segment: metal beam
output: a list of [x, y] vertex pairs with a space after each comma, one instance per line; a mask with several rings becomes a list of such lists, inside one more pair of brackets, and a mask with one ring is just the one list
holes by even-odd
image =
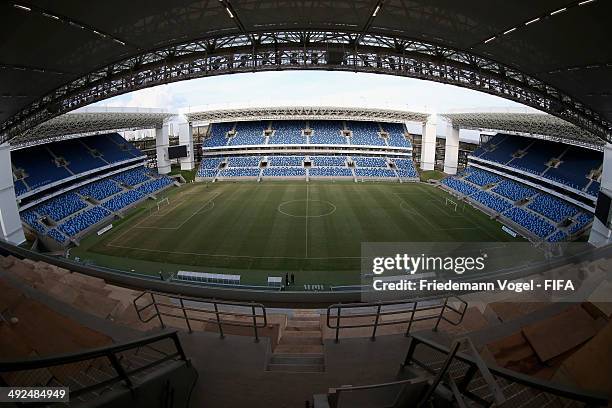
[[0, 143], [9, 140], [27, 129], [58, 115], [103, 99], [139, 89], [188, 79], [232, 73], [298, 69], [329, 70], [380, 73], [435, 81], [481, 91], [521, 103], [569, 121], [601, 138], [612, 142], [612, 124], [583, 104], [542, 81], [491, 60], [466, 52], [416, 40], [386, 35], [367, 34], [362, 37], [359, 46], [355, 47], [355, 32], [322, 31], [277, 31], [257, 33], [257, 45], [250, 34], [239, 34], [218, 37], [212, 40], [194, 41], [138, 55], [108, 66], [58, 88], [0, 125]]

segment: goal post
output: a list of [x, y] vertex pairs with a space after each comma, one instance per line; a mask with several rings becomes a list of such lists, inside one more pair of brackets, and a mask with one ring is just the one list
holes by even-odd
[[163, 208], [167, 206], [169, 206], [170, 203], [168, 197], [165, 197], [161, 199], [156, 201], [154, 206], [151, 207], [151, 212], [158, 212]]
[[456, 212], [457, 212], [458, 204], [457, 202], [449, 198], [446, 198], [445, 200], [445, 204], [446, 206], [450, 206]]

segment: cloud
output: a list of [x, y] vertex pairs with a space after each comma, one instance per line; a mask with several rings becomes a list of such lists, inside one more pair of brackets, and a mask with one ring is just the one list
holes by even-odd
[[434, 82], [388, 75], [344, 72], [316, 71], [283, 71], [279, 72], [244, 73], [203, 78], [178, 82], [137, 91], [98, 103], [105, 106], [153, 107], [174, 109], [205, 106], [209, 108], [235, 106], [312, 105], [353, 106], [403, 109], [434, 112], [441, 112], [454, 109], [500, 107], [516, 107], [521, 105], [511, 101], [491, 95], [459, 87]]

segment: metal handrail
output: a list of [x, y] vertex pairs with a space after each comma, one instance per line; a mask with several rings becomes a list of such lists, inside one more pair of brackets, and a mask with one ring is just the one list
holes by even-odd
[[[461, 323], [467, 309], [467, 302], [457, 296], [451, 297], [462, 305], [458, 308], [453, 307], [449, 302], [449, 297], [444, 298], [444, 303], [431, 305], [429, 302], [442, 300], [439, 298], [433, 298], [408, 301], [383, 301], [371, 303], [350, 303], [344, 304], [340, 303], [332, 305], [327, 308], [326, 323], [328, 328], [335, 330], [335, 342], [339, 342], [340, 329], [368, 328], [372, 328], [371, 340], [375, 340], [377, 331], [380, 326], [408, 324], [405, 335], [408, 336], [414, 322], [430, 320], [436, 320], [433, 330], [437, 330], [439, 323], [443, 320], [452, 325], [457, 325]], [[348, 320], [356, 318], [374, 318], [374, 323], [369, 322], [357, 324], [342, 324], [342, 320]], [[359, 309], [365, 309], [368, 308], [375, 308], [375, 312], [359, 312], [351, 314], [342, 314], [342, 310]], [[381, 322], [379, 318], [387, 316], [403, 315], [408, 313], [408, 317], [401, 319]], [[423, 316], [414, 316], [419, 312], [433, 311], [431, 310], [439, 310], [439, 313]], [[445, 315], [447, 311], [458, 315], [458, 319], [452, 320]], [[383, 307], [398, 306], [398, 309], [390, 310], [383, 310]]]
[[[133, 384], [132, 377], [136, 374], [174, 359], [188, 361], [185, 354], [176, 331], [145, 337], [138, 340], [111, 346], [99, 348], [79, 353], [72, 353], [55, 356], [14, 361], [0, 361], [0, 373], [19, 372], [37, 370], [83, 362], [92, 361], [102, 358], [106, 359], [116, 374], [110, 378], [75, 390], [71, 390], [71, 396], [75, 397], [79, 395], [123, 381], [130, 389]], [[131, 350], [137, 350], [166, 339], [172, 340], [176, 351], [169, 353], [162, 353], [163, 356], [143, 366], [127, 370], [120, 362], [120, 353]]]
[[[217, 325], [221, 338], [225, 338], [223, 326], [252, 327], [254, 331], [255, 342], [259, 342], [259, 330], [267, 327], [268, 322], [266, 309], [264, 305], [259, 303], [249, 302], [224, 301], [213, 299], [201, 299], [151, 291], [145, 291], [134, 299], [133, 303], [139, 319], [142, 323], [147, 323], [157, 318], [162, 328], [166, 327], [163, 317], [175, 318], [184, 320], [187, 326], [189, 332], [193, 332], [191, 322], [213, 323]], [[219, 309], [219, 306], [229, 306], [247, 308], [251, 311], [247, 313], [223, 311]], [[214, 318], [195, 317], [189, 315], [189, 312], [206, 313], [214, 316]], [[186, 306], [184, 302], [189, 302], [198, 304], [211, 306], [211, 309]], [[223, 319], [224, 316], [229, 316], [241, 318], [246, 318], [250, 321], [245, 322]], [[146, 294], [150, 296], [150, 302], [142, 306], [137, 305], [139, 300], [145, 298]], [[177, 303], [160, 302], [157, 296], [173, 300]], [[144, 318], [143, 313], [148, 310], [155, 310], [150, 316]], [[178, 314], [162, 310], [166, 308], [172, 311], [179, 310]]]
[[[591, 407], [603, 407], [609, 405], [609, 397], [605, 395], [587, 391], [581, 390], [571, 386], [561, 385], [539, 379], [498, 366], [485, 363], [488, 371], [495, 377], [499, 378], [559, 397], [583, 403]], [[491, 402], [483, 400], [468, 391], [468, 387], [475, 374], [479, 371], [478, 364], [479, 356], [471, 356], [457, 351], [453, 354], [452, 358], [465, 364], [469, 367], [465, 377], [460, 382], [459, 389], [465, 396], [484, 406], [490, 406]], [[447, 355], [451, 355], [453, 350], [418, 335], [412, 335], [408, 351], [406, 357], [402, 366], [407, 366], [413, 363], [431, 373], [435, 373], [435, 371], [425, 363], [419, 361], [414, 358], [415, 347], [420, 344]]]

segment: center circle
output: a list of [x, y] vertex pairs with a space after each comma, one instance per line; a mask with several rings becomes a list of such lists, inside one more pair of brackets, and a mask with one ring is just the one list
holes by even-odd
[[329, 201], [321, 200], [309, 200], [304, 199], [300, 200], [292, 200], [281, 203], [278, 207], [278, 211], [283, 214], [288, 216], [295, 217], [304, 218], [321, 217], [329, 215], [336, 211], [336, 206]]

